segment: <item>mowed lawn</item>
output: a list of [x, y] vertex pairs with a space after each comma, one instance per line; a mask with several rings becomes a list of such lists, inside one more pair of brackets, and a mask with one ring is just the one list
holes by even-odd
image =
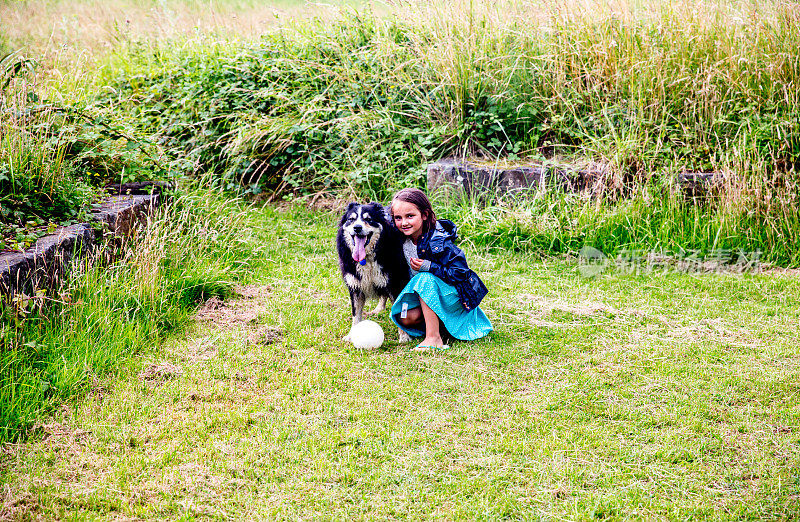
[[596, 279], [580, 278], [574, 262], [478, 249], [463, 241], [471, 264], [487, 283], [491, 292], [482, 305], [497, 330], [488, 340], [456, 344], [445, 353], [418, 354], [399, 344], [386, 312], [378, 319], [388, 334], [383, 350], [360, 351], [340, 341], [349, 327], [349, 306], [332, 247], [337, 215], [295, 208], [280, 209], [253, 209], [263, 217], [253, 248], [258, 257], [236, 300], [208, 304], [193, 330], [146, 355], [96, 387], [83, 401], [46, 421], [28, 443], [5, 447], [0, 470], [4, 504], [2, 516], [13, 519], [290, 518], [355, 519], [562, 519], [621, 518], [667, 519], [796, 518], [800, 513], [800, 355], [798, 347], [799, 277], [789, 273], [630, 275], [609, 272]]

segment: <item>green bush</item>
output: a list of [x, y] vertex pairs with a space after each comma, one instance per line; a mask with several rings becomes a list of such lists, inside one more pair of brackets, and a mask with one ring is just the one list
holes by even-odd
[[546, 30], [528, 31], [522, 26], [499, 29], [484, 20], [463, 33], [456, 20], [450, 29], [356, 16], [333, 24], [309, 23], [264, 36], [259, 44], [182, 48], [176, 52], [162, 50], [144, 73], [119, 78], [114, 85], [114, 100], [129, 100], [134, 120], [186, 154], [196, 172], [214, 170], [227, 187], [242, 183], [252, 191], [281, 188], [305, 193], [343, 186], [368, 195], [384, 196], [399, 186], [422, 183], [422, 163], [449, 154], [510, 158], [577, 157], [606, 162], [622, 179], [635, 180], [687, 170], [733, 170], [746, 175], [748, 162], [758, 161], [770, 177], [800, 166], [800, 109], [791, 91], [800, 76], [798, 61], [778, 59], [800, 43], [800, 30], [789, 12], [774, 18], [730, 25], [724, 20], [712, 23], [665, 12], [654, 22], [624, 23], [616, 19], [552, 19]]
[[100, 198], [103, 187], [109, 183], [164, 178], [164, 169], [148, 150], [146, 143], [129, 135], [111, 120], [88, 112], [76, 104], [65, 106], [42, 97], [35, 61], [15, 54], [10, 54], [0, 59], [0, 185], [0, 249], [28, 247], [31, 242], [57, 225], [85, 220], [89, 206]]
[[247, 228], [247, 210], [238, 202], [209, 191], [190, 188], [163, 208], [137, 241], [129, 246], [124, 256], [111, 266], [92, 266], [81, 272], [78, 266], [66, 286], [50, 294], [43, 291], [34, 296], [18, 296], [1, 304], [3, 317], [0, 323], [0, 442], [18, 440], [39, 419], [57, 405], [83, 395], [97, 387], [104, 376], [122, 371], [130, 358], [162, 341], [168, 334], [184, 329], [198, 304], [213, 296], [228, 297], [234, 282], [243, 278], [255, 261], [243, 229]]

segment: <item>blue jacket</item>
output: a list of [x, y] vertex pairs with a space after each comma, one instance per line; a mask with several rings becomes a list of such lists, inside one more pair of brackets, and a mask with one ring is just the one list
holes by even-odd
[[451, 221], [442, 219], [437, 221], [435, 228], [424, 234], [418, 243], [417, 248], [418, 254], [421, 259], [430, 260], [431, 264], [429, 272], [435, 275], [456, 289], [462, 304], [466, 310], [471, 310], [477, 307], [483, 298], [489, 292], [487, 288], [475, 272], [468, 268], [464, 252], [453, 243], [457, 238], [457, 226]]

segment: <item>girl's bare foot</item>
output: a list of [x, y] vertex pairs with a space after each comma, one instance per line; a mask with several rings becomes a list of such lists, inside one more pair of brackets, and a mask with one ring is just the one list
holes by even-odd
[[439, 336], [437, 337], [427, 337], [412, 350], [420, 352], [426, 352], [435, 349], [446, 349], [446, 346], [443, 342], [442, 338]]

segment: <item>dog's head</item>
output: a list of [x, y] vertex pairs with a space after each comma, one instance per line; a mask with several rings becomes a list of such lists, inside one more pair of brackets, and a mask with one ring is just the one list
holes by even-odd
[[374, 202], [362, 205], [354, 202], [348, 206], [340, 222], [340, 226], [345, 242], [350, 249], [354, 261], [362, 265], [366, 264], [367, 255], [373, 252], [387, 224], [383, 206]]

